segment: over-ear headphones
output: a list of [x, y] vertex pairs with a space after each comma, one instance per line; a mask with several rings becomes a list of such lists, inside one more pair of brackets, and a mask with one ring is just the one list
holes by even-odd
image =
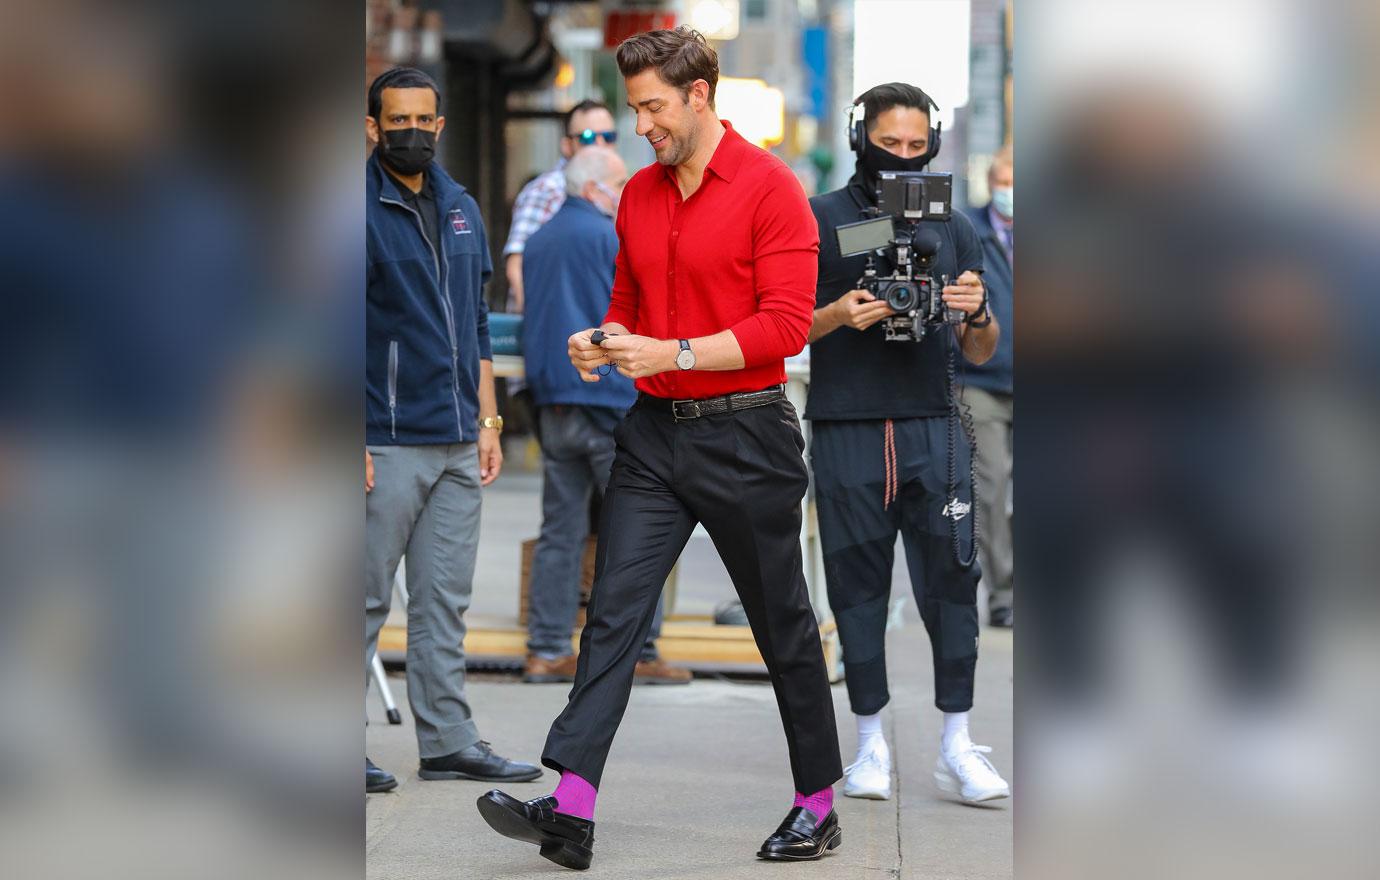
[[[849, 109], [848, 134], [850, 147], [858, 157], [862, 157], [866, 142], [866, 133], [865, 120], [855, 118], [857, 108], [862, 105], [873, 89], [869, 89], [857, 97]], [[936, 126], [930, 126], [927, 143], [927, 149], [923, 157], [922, 165], [928, 165], [939, 153], [942, 141], [942, 121]], [[916, 88], [926, 105], [927, 115], [933, 118], [939, 108], [929, 96], [921, 90]]]

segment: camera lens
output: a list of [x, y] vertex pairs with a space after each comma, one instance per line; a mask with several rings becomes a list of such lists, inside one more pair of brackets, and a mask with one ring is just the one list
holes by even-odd
[[889, 286], [885, 293], [885, 301], [890, 308], [898, 312], [906, 312], [915, 308], [918, 301], [917, 291], [913, 285], [907, 282], [899, 282]]

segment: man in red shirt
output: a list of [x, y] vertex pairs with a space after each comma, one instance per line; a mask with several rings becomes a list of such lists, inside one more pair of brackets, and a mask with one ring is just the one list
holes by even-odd
[[587, 382], [611, 367], [635, 381], [640, 397], [616, 431], [617, 450], [602, 509], [595, 579], [570, 700], [551, 728], [541, 760], [563, 775], [554, 794], [523, 803], [495, 789], [478, 799], [480, 811], [496, 831], [541, 846], [541, 855], [567, 867], [587, 868], [592, 858], [594, 798], [609, 748], [626, 707], [639, 650], [651, 624], [661, 587], [697, 523], [704, 524], [733, 580], [772, 681], [785, 731], [795, 792], [793, 809], [757, 853], [762, 859], [817, 859], [842, 841], [831, 787], [842, 775], [833, 706], [816, 623], [804, 580], [799, 540], [802, 501], [808, 482], [798, 417], [784, 395], [784, 358], [802, 351], [813, 318], [819, 231], [799, 183], [781, 160], [747, 142], [713, 111], [718, 56], [693, 29], [636, 34], [616, 53], [638, 129], [656, 151], [657, 163], [638, 172], [624, 188], [616, 224], [620, 245], [610, 308], [602, 325], [570, 336], [569, 357]]

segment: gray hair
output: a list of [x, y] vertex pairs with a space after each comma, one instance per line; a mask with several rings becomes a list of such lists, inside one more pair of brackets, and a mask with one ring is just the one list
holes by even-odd
[[605, 183], [612, 183], [626, 171], [620, 156], [611, 147], [594, 145], [578, 150], [564, 168], [566, 194], [570, 196], [580, 196], [586, 183], [590, 182]]

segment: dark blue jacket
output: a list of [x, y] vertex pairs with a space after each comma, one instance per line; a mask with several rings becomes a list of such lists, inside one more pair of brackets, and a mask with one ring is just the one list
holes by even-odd
[[472, 442], [477, 439], [479, 360], [492, 359], [483, 289], [493, 271], [478, 204], [434, 161], [427, 168], [438, 210], [443, 255], [436, 255], [422, 229], [421, 218], [401, 197], [397, 184], [372, 155], [366, 166], [366, 257], [367, 261], [366, 374], [366, 443], [380, 445], [409, 445]]
[[980, 366], [964, 363], [965, 385], [990, 391], [1011, 394], [1013, 390], [1013, 267], [999, 236], [991, 224], [987, 206], [967, 212], [982, 244], [985, 270], [982, 278], [987, 289], [989, 306], [999, 326], [999, 340], [992, 358]]
[[609, 306], [619, 244], [613, 220], [583, 198], [569, 197], [555, 215], [527, 239], [523, 257], [523, 276], [525, 296], [523, 339], [526, 379], [538, 406], [561, 404], [600, 406], [621, 410], [629, 408], [637, 395], [632, 381], [613, 371], [596, 383], [585, 383], [570, 362], [566, 348], [570, 334], [599, 325]]

